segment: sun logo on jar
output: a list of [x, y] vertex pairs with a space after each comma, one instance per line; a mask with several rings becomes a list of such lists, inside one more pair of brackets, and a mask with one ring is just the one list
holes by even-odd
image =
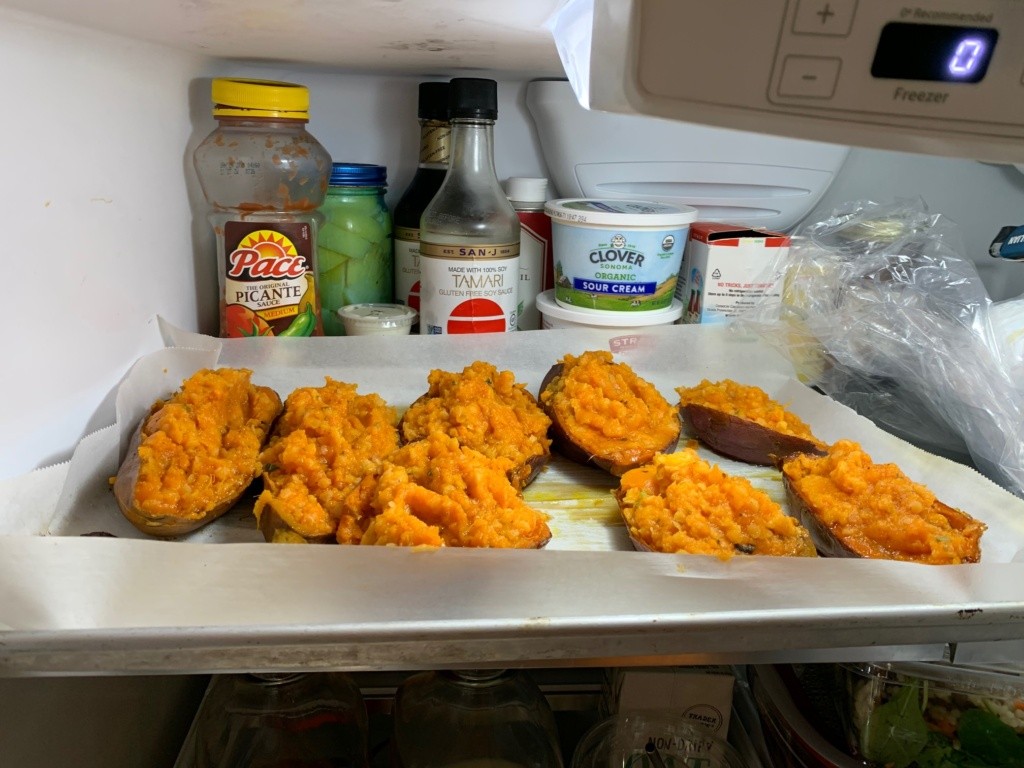
[[290, 239], [278, 232], [271, 230], [258, 230], [247, 235], [239, 244], [239, 248], [252, 248], [262, 255], [268, 257], [291, 256], [297, 255], [297, 251]]

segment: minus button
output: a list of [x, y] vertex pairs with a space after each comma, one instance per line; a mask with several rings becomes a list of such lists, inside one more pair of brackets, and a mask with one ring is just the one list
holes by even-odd
[[794, 97], [828, 99], [834, 95], [841, 67], [841, 59], [831, 57], [787, 56], [784, 61], [777, 95], [785, 97]]

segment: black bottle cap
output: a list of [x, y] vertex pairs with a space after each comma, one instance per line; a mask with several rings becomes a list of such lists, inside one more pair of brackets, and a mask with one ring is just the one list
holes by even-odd
[[427, 120], [448, 121], [449, 97], [449, 84], [445, 82], [433, 82], [423, 82], [419, 84], [418, 97], [418, 118]]
[[489, 79], [469, 78], [455, 78], [450, 81], [449, 102], [449, 119], [459, 118], [497, 120], [497, 82]]

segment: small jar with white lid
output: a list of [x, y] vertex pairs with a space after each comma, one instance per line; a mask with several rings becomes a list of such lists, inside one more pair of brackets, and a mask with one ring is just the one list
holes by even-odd
[[386, 303], [359, 303], [345, 306], [337, 310], [338, 319], [343, 323], [346, 336], [371, 335], [408, 335], [419, 316], [417, 311], [405, 305]]

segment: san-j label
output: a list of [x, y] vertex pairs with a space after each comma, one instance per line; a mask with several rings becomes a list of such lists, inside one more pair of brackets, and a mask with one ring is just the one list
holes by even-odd
[[519, 244], [481, 245], [420, 243], [420, 326], [422, 334], [457, 334], [516, 331], [519, 270]]

